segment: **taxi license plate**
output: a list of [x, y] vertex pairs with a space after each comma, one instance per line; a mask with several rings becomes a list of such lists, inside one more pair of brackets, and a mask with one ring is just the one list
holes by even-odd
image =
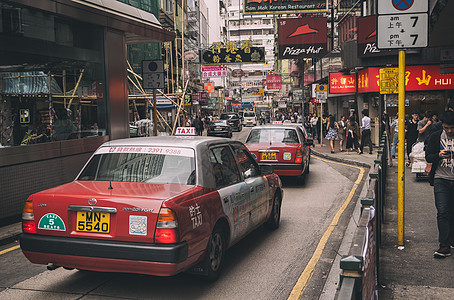
[[276, 152], [262, 152], [262, 156], [261, 160], [276, 160]]
[[216, 128], [213, 130], [217, 131], [222, 130], [222, 128]]
[[90, 232], [109, 233], [110, 229], [110, 213], [92, 212], [82, 212], [78, 211], [77, 214], [77, 231]]

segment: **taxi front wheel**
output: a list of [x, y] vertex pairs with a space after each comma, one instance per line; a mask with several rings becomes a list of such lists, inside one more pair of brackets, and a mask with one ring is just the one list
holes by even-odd
[[224, 233], [220, 226], [216, 226], [211, 235], [209, 240], [207, 252], [204, 262], [204, 268], [206, 271], [206, 279], [209, 281], [213, 281], [217, 280], [220, 274], [222, 267], [224, 259], [226, 248]]

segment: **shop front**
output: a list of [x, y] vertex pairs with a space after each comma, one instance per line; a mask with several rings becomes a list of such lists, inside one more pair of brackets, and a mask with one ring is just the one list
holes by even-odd
[[72, 180], [88, 158], [99, 145], [108, 140], [129, 137], [129, 127], [126, 58], [126, 44], [128, 40], [140, 37], [148, 41], [167, 40], [175, 35], [164, 31], [153, 15], [119, 2], [105, 3], [80, 0], [76, 6], [69, 1], [31, 1], [11, 0], [0, 2], [2, 21], [0, 28], [0, 184], [1, 198], [0, 223], [18, 217], [21, 213], [23, 204], [29, 195], [37, 191], [58, 185]]

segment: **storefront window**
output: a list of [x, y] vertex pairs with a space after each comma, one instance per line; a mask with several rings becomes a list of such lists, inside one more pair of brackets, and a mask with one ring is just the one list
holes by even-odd
[[0, 143], [1, 147], [16, 146], [92, 137], [106, 134], [104, 83], [98, 78], [103, 78], [101, 64], [85, 65], [83, 67], [74, 69], [46, 71], [16, 72], [6, 72], [0, 73]]

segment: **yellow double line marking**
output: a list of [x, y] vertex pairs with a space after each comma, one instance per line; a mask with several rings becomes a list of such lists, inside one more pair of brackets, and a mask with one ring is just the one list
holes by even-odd
[[342, 165], [359, 169], [360, 171], [356, 181], [347, 198], [343, 204], [337, 212], [332, 221], [323, 235], [314, 253], [303, 272], [302, 272], [289, 297], [288, 296], [288, 300], [296, 300], [300, 298], [311, 276], [313, 271], [321, 256], [328, 240], [334, 229], [337, 225], [340, 218], [347, 207], [351, 201], [356, 191], [359, 184], [360, 184], [365, 173], [365, 169], [357, 166], [347, 164], [324, 159], [312, 156], [317, 159], [325, 162], [334, 163]]
[[20, 245], [15, 245], [17, 246], [14, 246], [10, 248], [0, 251], [0, 255], [1, 255], [5, 254], [9, 252], [17, 249], [20, 248]]

